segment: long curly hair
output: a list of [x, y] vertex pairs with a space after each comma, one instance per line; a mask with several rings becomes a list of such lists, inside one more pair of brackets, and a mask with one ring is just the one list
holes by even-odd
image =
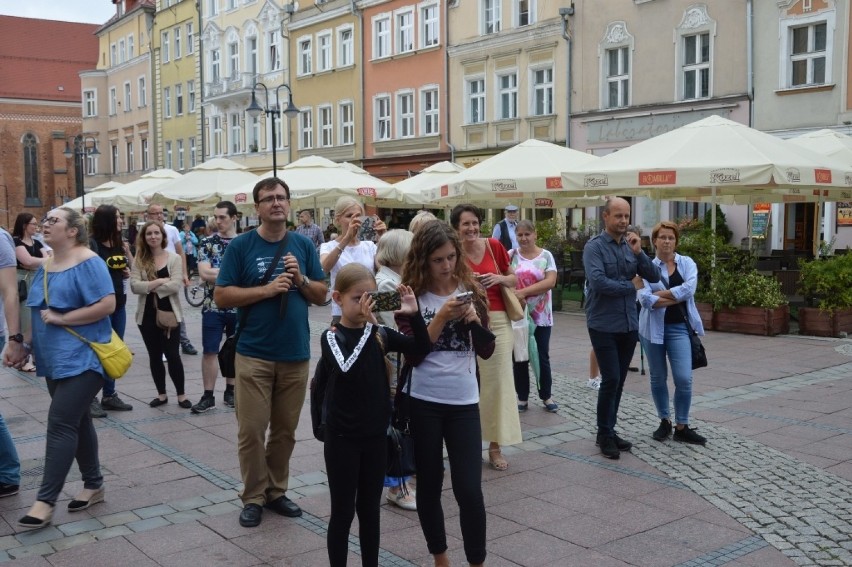
[[405, 284], [411, 286], [416, 296], [420, 296], [429, 291], [429, 285], [431, 281], [430, 260], [431, 254], [448, 242], [452, 243], [456, 253], [456, 263], [454, 271], [454, 278], [464, 289], [474, 292], [474, 302], [477, 312], [481, 316], [488, 311], [487, 297], [484, 288], [474, 279], [472, 271], [466, 262], [464, 253], [457, 232], [445, 222], [440, 220], [434, 220], [423, 224], [414, 235], [403, 269], [402, 280]]
[[163, 224], [157, 221], [147, 221], [139, 231], [137, 238], [136, 247], [137, 251], [136, 260], [140, 268], [140, 271], [145, 274], [148, 280], [156, 279], [156, 269], [152, 251], [146, 240], [145, 236], [148, 228], [154, 225], [158, 226], [162, 234], [161, 248], [165, 249], [167, 237], [164, 228]]

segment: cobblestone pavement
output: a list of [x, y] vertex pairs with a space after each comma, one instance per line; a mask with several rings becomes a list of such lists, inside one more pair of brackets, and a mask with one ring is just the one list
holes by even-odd
[[[589, 343], [581, 315], [558, 315], [552, 346], [558, 414], [545, 413], [532, 402], [523, 417], [524, 443], [503, 449], [511, 465], [506, 474], [483, 468], [483, 485], [488, 515], [488, 565], [731, 566], [852, 565], [852, 341], [781, 337], [769, 338], [711, 333], [705, 338], [712, 366], [695, 374], [692, 421], [709, 440], [706, 448], [650, 440], [657, 422], [645, 375], [630, 374], [619, 417], [619, 434], [635, 442], [632, 452], [616, 462], [601, 458], [592, 441], [596, 394], [584, 386]], [[236, 459], [234, 411], [223, 407], [196, 417], [172, 404], [153, 409], [146, 405], [154, 393], [139, 332], [128, 325], [128, 342], [138, 356], [130, 375], [118, 384], [122, 397], [135, 405], [133, 412], [113, 412], [97, 422], [107, 493], [106, 502], [76, 515], [62, 509], [80, 487], [79, 474], [73, 470], [51, 527], [33, 532], [16, 532], [15, 523], [33, 501], [43, 465], [44, 433], [48, 397], [42, 379], [13, 370], [0, 371], [0, 407], [21, 456], [24, 473], [20, 495], [0, 500], [0, 560], [20, 565], [326, 565], [325, 540], [329, 508], [321, 445], [311, 438], [307, 412], [302, 412], [288, 494], [305, 509], [304, 517], [292, 520], [268, 514], [258, 529], [238, 527], [240, 475]], [[382, 503], [382, 566], [431, 565], [415, 514]], [[449, 552], [455, 566], [464, 562], [457, 512], [448, 476], [443, 504], [447, 521]], [[200, 395], [200, 357], [183, 356], [190, 398]], [[190, 337], [200, 347], [199, 312], [189, 309]], [[312, 332], [317, 336], [329, 316], [319, 308], [313, 313]], [[350, 564], [359, 564], [356, 520], [350, 540]]]

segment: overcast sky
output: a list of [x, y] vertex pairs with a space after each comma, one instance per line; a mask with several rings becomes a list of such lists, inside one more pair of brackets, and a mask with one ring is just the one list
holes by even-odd
[[6, 15], [55, 20], [102, 24], [111, 18], [115, 13], [116, 7], [108, 0], [0, 0], [0, 15]]

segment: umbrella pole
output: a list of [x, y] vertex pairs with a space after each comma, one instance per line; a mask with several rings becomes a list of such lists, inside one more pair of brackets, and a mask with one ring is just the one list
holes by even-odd
[[711, 268], [715, 270], [716, 264], [716, 212], [717, 190], [715, 185], [711, 187], [711, 201], [712, 205], [711, 212], [711, 230], [714, 237], [711, 239], [712, 247]]

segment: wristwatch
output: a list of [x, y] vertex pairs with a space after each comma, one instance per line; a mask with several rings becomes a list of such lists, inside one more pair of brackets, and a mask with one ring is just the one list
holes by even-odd
[[301, 289], [307, 286], [311, 283], [311, 281], [307, 276], [303, 275], [302, 276], [303, 280], [301, 284], [299, 285], [297, 289]]
[[17, 334], [9, 335], [8, 340], [11, 341], [17, 342], [19, 343], [23, 343], [24, 341], [24, 336], [20, 333]]

